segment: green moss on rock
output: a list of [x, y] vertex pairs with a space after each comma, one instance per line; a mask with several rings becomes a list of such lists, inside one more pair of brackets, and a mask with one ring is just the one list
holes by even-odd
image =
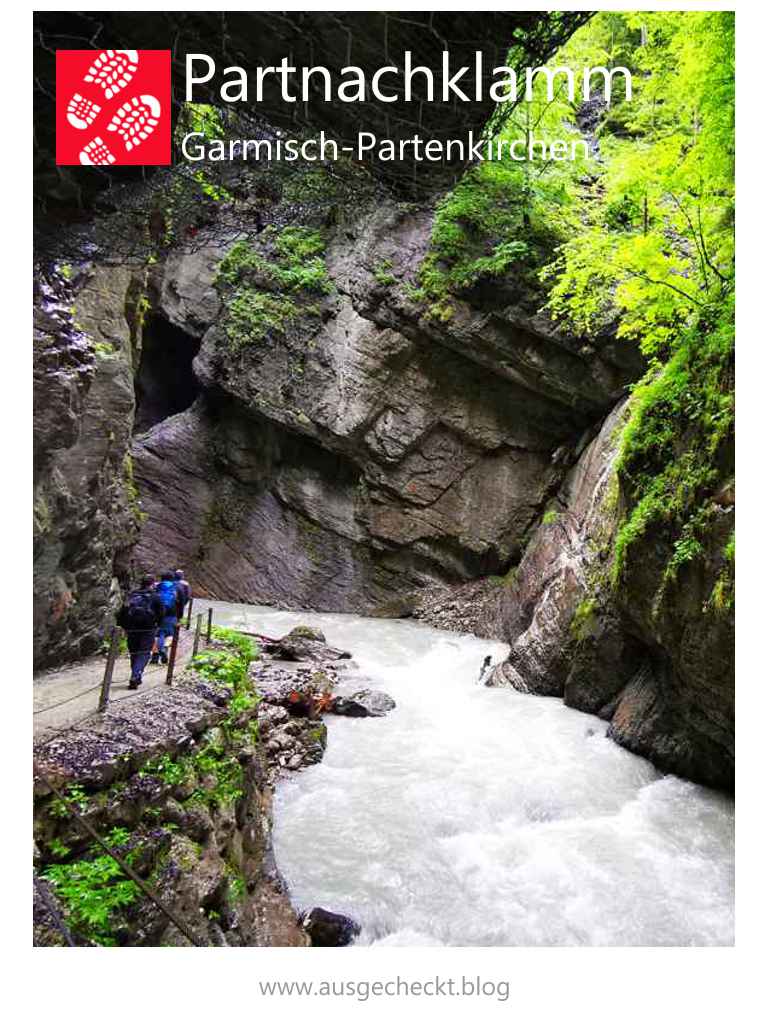
[[679, 348], [661, 368], [655, 367], [634, 391], [632, 414], [623, 434], [617, 470], [627, 509], [616, 539], [612, 572], [613, 584], [621, 583], [628, 557], [635, 545], [652, 530], [673, 549], [664, 574], [666, 583], [674, 579], [682, 566], [704, 556], [707, 536], [714, 521], [713, 499], [723, 478], [733, 473], [734, 392], [734, 339], [732, 306], [728, 302], [711, 325], [703, 317], [683, 335]]
[[268, 230], [258, 250], [245, 240], [235, 243], [220, 262], [216, 279], [225, 301], [224, 329], [231, 349], [236, 352], [251, 344], [260, 342], [272, 334], [282, 334], [302, 316], [315, 316], [320, 311], [309, 299], [313, 296], [328, 294], [332, 289], [324, 258], [325, 240], [318, 231], [299, 226], [289, 226], [278, 233]]
[[598, 604], [594, 597], [589, 597], [582, 600], [577, 607], [570, 624], [570, 633], [578, 644], [587, 639], [593, 631], [597, 621]]

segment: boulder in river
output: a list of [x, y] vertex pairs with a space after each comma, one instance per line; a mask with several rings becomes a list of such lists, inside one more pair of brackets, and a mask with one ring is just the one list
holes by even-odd
[[289, 632], [288, 637], [309, 639], [318, 641], [324, 643], [326, 642], [326, 638], [323, 632], [318, 628], [305, 625], [299, 625]]
[[305, 661], [318, 663], [348, 659], [352, 656], [349, 652], [342, 651], [328, 645], [321, 631], [302, 626], [296, 628], [279, 640], [264, 647], [265, 652], [278, 660], [295, 661]]
[[312, 946], [319, 947], [337, 947], [349, 945], [360, 932], [360, 925], [351, 918], [345, 915], [332, 912], [319, 907], [315, 907], [303, 916], [301, 923], [310, 937]]
[[348, 696], [336, 696], [329, 710], [336, 714], [351, 717], [382, 717], [395, 708], [396, 703], [389, 695], [382, 691], [365, 689]]

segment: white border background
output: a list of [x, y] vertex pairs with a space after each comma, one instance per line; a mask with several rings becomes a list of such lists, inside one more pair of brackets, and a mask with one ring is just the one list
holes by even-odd
[[[763, 4], [638, 4], [570, 4], [546, 9], [737, 10], [738, 139], [737, 204], [738, 249], [739, 535], [737, 682], [738, 710], [738, 807], [737, 944], [735, 949], [352, 948], [345, 950], [232, 949], [221, 951], [135, 949], [131, 951], [33, 949], [31, 945], [29, 856], [31, 805], [28, 783], [30, 765], [31, 583], [28, 504], [31, 487], [29, 317], [32, 255], [31, 209], [31, 7], [7, 5], [2, 15], [5, 32], [3, 118], [7, 127], [2, 161], [4, 222], [3, 393], [4, 484], [2, 541], [4, 649], [0, 681], [3, 691], [3, 887], [5, 965], [9, 981], [5, 1005], [14, 1016], [64, 1024], [100, 1017], [112, 1024], [143, 1018], [177, 1021], [186, 1014], [195, 1018], [256, 1020], [266, 1012], [282, 1020], [390, 1020], [393, 1013], [436, 1014], [446, 1021], [518, 1019], [522, 1022], [668, 1022], [752, 1021], [760, 1012], [766, 924], [766, 868], [764, 766], [767, 672], [763, 639], [768, 611], [764, 521], [768, 507], [765, 473], [768, 264], [765, 218], [768, 200], [765, 100], [768, 27]], [[259, 998], [255, 990], [256, 979], [426, 979], [438, 975], [510, 980], [511, 996], [506, 1004], [487, 999], [371, 998], [367, 1003], [346, 999]], [[165, 4], [162, 10], [212, 10], [207, 4]], [[316, 4], [282, 4], [281, 10], [308, 10]], [[392, 10], [425, 10], [423, 5], [400, 4]], [[108, 4], [80, 6], [102, 11]], [[343, 10], [367, 10], [350, 4]]]

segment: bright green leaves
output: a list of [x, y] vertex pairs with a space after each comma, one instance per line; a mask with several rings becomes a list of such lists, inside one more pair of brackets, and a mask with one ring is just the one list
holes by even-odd
[[213, 627], [212, 637], [216, 645], [211, 647], [196, 655], [192, 662], [192, 666], [196, 672], [213, 682], [223, 684], [237, 691], [246, 683], [249, 663], [257, 656], [257, 648], [254, 642], [247, 636], [234, 630], [221, 627]]
[[[734, 327], [733, 320], [733, 16], [727, 12], [674, 12], [597, 15], [565, 48], [585, 55], [592, 45], [633, 70], [634, 98], [605, 111], [598, 133], [601, 159], [598, 176], [585, 190], [581, 228], [560, 249], [557, 259], [541, 273], [550, 286], [549, 309], [567, 328], [586, 337], [614, 327], [618, 336], [636, 342], [649, 360], [650, 372], [634, 389], [631, 417], [624, 431], [617, 468], [627, 510], [614, 546], [613, 579], [619, 584], [636, 545], [651, 532], [671, 551], [660, 581], [660, 593], [675, 580], [683, 567], [712, 554], [713, 497], [732, 464]], [[708, 606], [720, 611], [733, 605], [732, 573], [725, 567]]]
[[582, 138], [575, 125], [575, 109], [568, 101], [563, 80], [557, 78], [553, 100], [546, 99], [546, 82], [541, 75], [535, 79], [532, 100], [499, 108], [493, 124], [498, 128], [494, 141], [502, 144], [502, 158], [483, 161], [468, 170], [451, 192], [437, 205], [429, 249], [417, 274], [417, 288], [410, 291], [413, 298], [427, 303], [427, 317], [447, 320], [452, 313], [451, 299], [486, 279], [500, 277], [511, 271], [534, 290], [540, 290], [535, 271], [551, 259], [553, 248], [578, 229], [579, 179], [591, 169], [591, 162], [580, 155], [574, 160], [514, 160], [509, 152], [509, 142], [525, 143], [517, 149], [527, 151], [530, 140], [541, 141], [548, 146], [555, 140], [569, 141]]
[[[599, 38], [605, 46], [607, 28], [634, 74], [634, 98], [607, 112], [600, 133], [601, 166], [598, 187], [584, 207], [584, 228], [562, 248], [558, 261], [545, 271], [545, 279], [554, 280], [549, 309], [569, 327], [587, 334], [600, 329], [613, 311], [620, 316], [619, 336], [638, 340], [645, 354], [666, 358], [683, 330], [695, 322], [705, 307], [719, 303], [733, 285], [733, 17], [727, 12], [644, 12], [631, 15], [599, 15], [576, 36]], [[713, 103], [710, 82], [718, 100]]]
[[192, 662], [193, 669], [201, 675], [213, 682], [234, 687], [241, 681], [243, 674], [243, 663], [238, 655], [225, 650], [210, 649], [196, 655]]
[[225, 627], [213, 626], [212, 635], [213, 640], [226, 645], [235, 649], [246, 666], [258, 656], [258, 646], [250, 637], [233, 629]]
[[482, 163], [468, 172], [450, 194], [441, 201], [436, 210], [429, 250], [420, 267], [417, 275], [418, 289], [413, 298], [429, 302], [432, 318], [448, 312], [448, 297], [470, 287], [486, 276], [498, 276], [528, 255], [528, 244], [516, 235], [522, 235], [523, 215], [519, 174], [504, 164]]
[[187, 133], [201, 133], [207, 140], [224, 138], [226, 132], [222, 118], [222, 111], [210, 104], [188, 102], [183, 104], [181, 110], [175, 135], [178, 144]]
[[325, 250], [325, 241], [319, 232], [300, 226], [285, 227], [275, 240], [275, 249], [281, 261], [288, 267], [296, 267], [307, 261], [322, 257]]
[[251, 343], [261, 341], [271, 333], [281, 334], [299, 317], [299, 312], [294, 302], [285, 296], [256, 290], [243, 285], [235, 291], [228, 304], [225, 328], [232, 350], [237, 350]]
[[[256, 250], [246, 240], [235, 243], [219, 265], [217, 281], [233, 285], [241, 284], [254, 276], [262, 278], [268, 285], [294, 292], [305, 290], [321, 294], [329, 293], [332, 287], [323, 256], [325, 249], [325, 241], [320, 233], [303, 227], [287, 227], [277, 234], [265, 252]], [[271, 231], [267, 236], [268, 241], [272, 238]]]
[[615, 280], [615, 252], [618, 241], [605, 232], [594, 230], [581, 234], [562, 246], [558, 260], [542, 271], [542, 281], [553, 282], [549, 296], [549, 307], [554, 316], [565, 320], [576, 333], [585, 335], [594, 334], [609, 324], [617, 312], [612, 287]]
[[[43, 875], [52, 885], [57, 897], [65, 908], [71, 926], [96, 945], [111, 946], [116, 945], [113, 933], [118, 911], [134, 903], [141, 896], [138, 886], [124, 875], [123, 871], [112, 857], [101, 853], [101, 848], [94, 845], [91, 850], [92, 859], [79, 859], [70, 863], [50, 865]], [[127, 829], [115, 828], [106, 837], [107, 844], [118, 848], [129, 842], [131, 837]], [[138, 848], [123, 852], [124, 859], [129, 863], [137, 857]]]

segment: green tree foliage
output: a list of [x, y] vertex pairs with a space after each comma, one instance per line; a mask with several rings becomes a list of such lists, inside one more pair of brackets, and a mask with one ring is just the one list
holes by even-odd
[[[732, 472], [734, 300], [734, 21], [730, 12], [599, 14], [568, 46], [593, 64], [618, 58], [633, 71], [634, 97], [610, 109], [602, 121], [598, 178], [584, 193], [582, 229], [563, 245], [557, 258], [541, 275], [551, 284], [549, 309], [574, 331], [587, 336], [615, 323], [618, 336], [638, 344], [649, 360], [649, 372], [635, 389], [630, 419], [623, 435], [618, 467], [628, 512], [617, 539], [613, 578], [619, 583], [633, 544], [651, 528], [673, 546], [662, 586], [675, 578], [681, 566], [705, 555], [706, 537], [714, 512], [712, 497], [722, 478]], [[721, 611], [732, 598], [731, 575], [727, 567], [709, 607]]]
[[597, 186], [585, 198], [582, 230], [562, 248], [559, 260], [545, 272], [553, 283], [550, 308], [582, 333], [594, 332], [618, 315], [618, 336], [639, 340], [646, 355], [666, 358], [684, 330], [709, 307], [717, 307], [733, 285], [734, 138], [733, 17], [728, 13], [664, 13], [598, 16], [572, 45], [595, 61], [610, 59], [605, 37], [610, 24], [613, 44], [633, 72], [633, 97], [610, 110], [602, 128]]
[[[610, 107], [601, 109], [593, 130], [597, 158], [586, 161], [514, 161], [510, 158], [475, 165], [437, 207], [429, 250], [420, 267], [412, 297], [426, 304], [426, 316], [447, 321], [453, 313], [453, 301], [485, 278], [508, 276], [541, 301], [568, 330], [587, 339], [609, 330], [640, 348], [648, 359], [649, 373], [636, 387], [618, 464], [627, 515], [616, 545], [614, 577], [618, 583], [634, 543], [651, 528], [663, 535], [673, 551], [664, 580], [673, 580], [682, 565], [703, 556], [717, 482], [732, 472], [734, 300], [734, 18], [730, 12], [600, 12], [547, 63], [572, 68], [626, 66], [632, 73], [632, 98], [614, 92]], [[583, 110], [567, 99], [564, 78], [558, 77], [553, 99], [547, 100], [543, 77], [537, 80], [532, 101], [506, 106], [493, 119], [497, 139], [574, 139]], [[727, 579], [712, 607], [723, 607], [733, 574], [726, 566]]]
[[508, 142], [538, 140], [548, 144], [555, 140], [573, 140], [581, 138], [575, 124], [575, 105], [568, 101], [565, 81], [557, 77], [552, 100], [547, 99], [545, 78], [535, 77], [532, 101], [509, 106], [494, 139], [494, 148], [500, 143], [502, 156], [473, 166], [437, 207], [428, 253], [420, 266], [412, 298], [428, 302], [427, 317], [447, 320], [452, 314], [451, 296], [459, 295], [484, 279], [500, 277], [512, 268], [518, 277], [537, 287], [536, 271], [551, 258], [554, 248], [578, 228], [579, 179], [586, 171], [585, 161], [580, 157], [573, 161], [513, 159], [508, 150]]
[[223, 138], [227, 131], [222, 119], [222, 110], [210, 104], [185, 102], [182, 106], [175, 133], [175, 142], [180, 145], [182, 138], [189, 133], [201, 133], [207, 140]]

